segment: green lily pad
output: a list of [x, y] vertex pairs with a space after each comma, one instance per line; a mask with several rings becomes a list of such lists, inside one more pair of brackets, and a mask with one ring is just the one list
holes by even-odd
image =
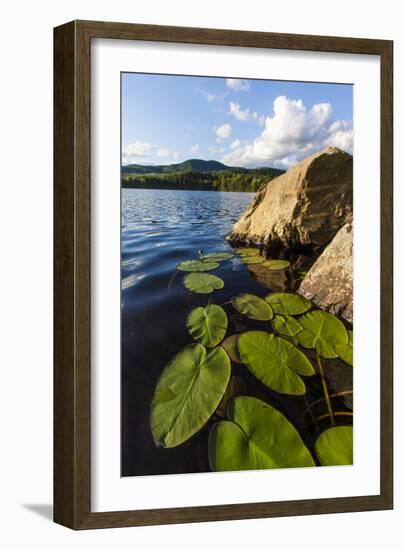
[[296, 346], [299, 343], [295, 337], [303, 328], [299, 321], [291, 316], [285, 315], [284, 316], [277, 314], [272, 321], [273, 328], [277, 333], [293, 342]]
[[321, 465], [325, 466], [340, 465], [353, 465], [353, 431], [352, 426], [336, 426], [328, 429], [320, 434], [315, 444], [315, 451]]
[[235, 251], [236, 254], [243, 256], [247, 256], [260, 255], [260, 250], [257, 248], [248, 248], [244, 247], [246, 248], [237, 248]]
[[191, 273], [185, 276], [184, 280], [184, 284], [187, 289], [193, 292], [201, 294], [207, 294], [212, 292], [215, 290], [224, 288], [224, 281], [220, 278], [216, 276], [210, 274], [204, 273], [198, 273], [194, 272], [196, 273]]
[[214, 347], [220, 343], [223, 339], [227, 330], [228, 320], [227, 316], [223, 308], [214, 304], [212, 304], [205, 307], [198, 307], [192, 310], [188, 316], [187, 321], [187, 327], [192, 337], [197, 341], [207, 347], [210, 348]]
[[210, 271], [215, 269], [220, 266], [218, 262], [198, 260], [186, 260], [181, 262], [177, 265], [177, 269], [181, 271], [190, 272], [197, 272]]
[[318, 310], [306, 313], [298, 319], [304, 329], [295, 336], [303, 347], [310, 349], [315, 349], [319, 355], [325, 358], [336, 358], [337, 354], [334, 347], [339, 344], [344, 345], [348, 344], [348, 334], [346, 328], [340, 320], [332, 314]]
[[239, 355], [238, 346], [238, 342], [239, 334], [235, 334], [227, 337], [221, 344], [224, 349], [232, 361], [236, 363], [240, 364], [242, 363], [241, 359]]
[[271, 293], [266, 296], [265, 299], [270, 305], [274, 311], [276, 313], [288, 315], [298, 315], [304, 313], [312, 308], [312, 302], [296, 294], [288, 293]]
[[242, 396], [234, 399], [228, 408], [228, 419], [214, 425], [209, 436], [209, 456], [212, 469], [216, 471], [232, 471], [266, 469], [294, 467], [315, 467], [314, 459], [302, 440], [298, 432], [285, 416], [270, 405], [258, 399], [251, 397]]
[[251, 294], [244, 293], [232, 298], [231, 302], [236, 310], [247, 317], [251, 319], [265, 321], [271, 320], [273, 316], [273, 312], [270, 306], [263, 299]]
[[353, 331], [348, 331], [349, 340], [347, 344], [336, 344], [334, 347], [335, 351], [340, 358], [345, 362], [352, 366], [353, 366]]
[[309, 376], [315, 374], [315, 370], [306, 356], [292, 343], [282, 338], [263, 331], [249, 331], [240, 335], [238, 342], [238, 349], [242, 361], [254, 375], [265, 385], [279, 393], [293, 395], [303, 395], [306, 391], [305, 385], [300, 375]]
[[287, 268], [290, 266], [290, 262], [286, 260], [283, 260], [274, 259], [270, 260], [266, 260], [260, 264], [264, 267], [270, 270], [279, 270]]
[[163, 371], [157, 383], [151, 407], [151, 429], [156, 445], [164, 447], [176, 447], [188, 439], [202, 428], [217, 408], [225, 392], [230, 376], [231, 370], [229, 358], [222, 348], [218, 347], [207, 353], [205, 348], [199, 344], [194, 344], [186, 347], [175, 355]]
[[260, 264], [264, 262], [264, 258], [262, 256], [254, 255], [252, 256], [241, 256], [241, 261], [245, 264]]
[[203, 256], [203, 261], [209, 261], [218, 262], [233, 258], [233, 254], [229, 252], [213, 252]]

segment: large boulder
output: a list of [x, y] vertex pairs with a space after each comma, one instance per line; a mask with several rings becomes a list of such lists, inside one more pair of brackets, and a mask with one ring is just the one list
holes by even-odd
[[298, 289], [298, 293], [314, 302], [317, 306], [343, 318], [352, 323], [353, 318], [353, 222], [347, 222], [319, 257], [308, 272]]
[[276, 246], [300, 248], [305, 246], [312, 247], [327, 245], [352, 214], [353, 188], [352, 184], [353, 166], [352, 156], [334, 147], [329, 147], [305, 159], [280, 176], [274, 179], [255, 195], [254, 200], [240, 219], [236, 222], [227, 238], [234, 243], [245, 243], [269, 246]]

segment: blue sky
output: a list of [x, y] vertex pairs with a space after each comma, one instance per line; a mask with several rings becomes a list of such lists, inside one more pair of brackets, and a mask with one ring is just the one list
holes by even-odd
[[353, 89], [350, 85], [180, 76], [122, 73], [122, 163], [157, 164], [168, 164], [192, 158], [212, 159], [221, 161], [232, 166], [271, 166], [287, 168], [312, 153], [327, 146], [336, 146], [352, 153], [353, 139]]

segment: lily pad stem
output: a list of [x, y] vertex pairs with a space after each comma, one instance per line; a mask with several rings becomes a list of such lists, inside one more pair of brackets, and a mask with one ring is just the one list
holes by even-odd
[[305, 395], [304, 398], [305, 405], [311, 416], [312, 420], [312, 421], [317, 431], [318, 429], [318, 425], [314, 414], [312, 410], [311, 406], [306, 397]]
[[178, 273], [178, 271], [176, 270], [170, 280], [168, 285], [167, 290], [169, 291], [170, 288], [175, 278]]
[[[351, 390], [348, 390], [339, 392], [329, 395], [329, 397], [330, 399], [340, 397], [351, 395], [353, 394], [353, 391]], [[322, 398], [310, 403], [309, 406], [312, 407], [320, 403], [325, 399], [323, 398]]]
[[321, 361], [318, 352], [316, 352], [316, 357], [322, 383], [324, 395], [329, 413], [330, 421], [332, 426], [336, 425], [335, 424], [335, 421], [332, 407], [331, 402], [329, 395], [326, 381]]

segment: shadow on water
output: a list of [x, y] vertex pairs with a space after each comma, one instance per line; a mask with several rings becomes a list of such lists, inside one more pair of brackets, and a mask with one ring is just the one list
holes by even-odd
[[[122, 192], [122, 359], [121, 475], [125, 476], [199, 472], [210, 471], [207, 442], [210, 425], [219, 419], [220, 408], [201, 431], [179, 447], [171, 449], [156, 448], [150, 430], [150, 406], [156, 383], [163, 369], [175, 353], [193, 341], [186, 330], [186, 318], [192, 308], [206, 305], [210, 296], [194, 294], [183, 287], [183, 274], [179, 274], [171, 281], [176, 265], [181, 261], [196, 257], [199, 249], [207, 253], [219, 250], [232, 250], [224, 237], [254, 196], [249, 193], [143, 190], [127, 189]], [[272, 330], [270, 323], [251, 321], [238, 314], [228, 302], [233, 296], [242, 292], [249, 292], [263, 297], [270, 291], [295, 291], [318, 255], [305, 251], [298, 253], [271, 251], [271, 258], [284, 257], [292, 263], [288, 270], [269, 271], [258, 265], [243, 265], [237, 257], [223, 263], [213, 272], [225, 281], [225, 286], [211, 295], [212, 302], [223, 306], [229, 318], [228, 335], [251, 329]], [[243, 366], [233, 363], [229, 396], [252, 395], [270, 403], [286, 415], [302, 434], [311, 449], [319, 427], [313, 422], [306, 400], [313, 404], [312, 409], [317, 417], [327, 413], [319, 376], [306, 379], [307, 393], [306, 397], [286, 398], [272, 391], [255, 378]], [[352, 408], [352, 368], [338, 360], [328, 361], [326, 369], [330, 392], [343, 394], [333, 402], [334, 410]], [[340, 417], [342, 422], [351, 423], [351, 417]]]

